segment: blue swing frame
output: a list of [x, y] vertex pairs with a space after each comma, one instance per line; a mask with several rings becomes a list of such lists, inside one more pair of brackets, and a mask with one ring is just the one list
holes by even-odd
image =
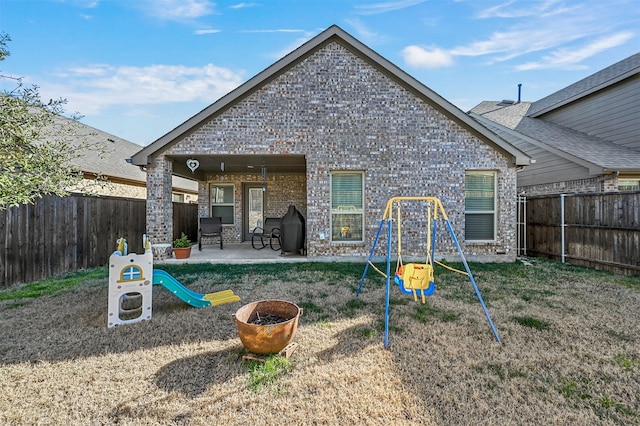
[[[361, 279], [356, 294], [356, 298], [359, 297], [370, 265], [382, 230], [386, 222], [387, 228], [386, 274], [385, 314], [384, 347], [388, 349], [389, 345], [389, 324], [390, 302], [391, 262], [392, 214], [391, 206], [402, 201], [424, 201], [435, 204], [435, 211], [432, 228], [433, 235], [431, 241], [432, 245], [431, 250], [431, 256], [434, 257], [437, 225], [438, 208], [440, 208], [442, 216], [460, 256], [468, 276], [483, 310], [497, 343], [502, 344], [501, 340], [482, 297], [459, 243], [440, 200], [433, 197], [393, 197], [387, 202], [387, 206], [377, 232]], [[408, 292], [414, 294], [409, 290], [403, 289], [403, 292]], [[429, 295], [434, 292], [432, 291], [424, 295]]]

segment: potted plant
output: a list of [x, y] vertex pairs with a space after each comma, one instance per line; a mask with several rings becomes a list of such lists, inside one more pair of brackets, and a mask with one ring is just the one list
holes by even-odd
[[186, 234], [182, 231], [180, 238], [174, 240], [173, 245], [173, 249], [174, 257], [178, 259], [183, 259], [189, 257], [191, 252], [191, 242], [188, 238]]

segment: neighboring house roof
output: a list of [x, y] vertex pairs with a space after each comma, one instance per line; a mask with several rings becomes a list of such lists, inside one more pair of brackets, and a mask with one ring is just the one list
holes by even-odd
[[490, 129], [515, 146], [526, 152], [530, 151], [524, 143], [528, 143], [588, 168], [591, 174], [599, 174], [611, 171], [637, 171], [640, 167], [640, 152], [625, 148], [600, 138], [592, 136], [552, 123], [524, 116], [519, 117], [511, 111], [504, 111], [504, 114], [495, 114], [481, 115], [474, 112], [475, 108], [469, 113], [473, 118]]
[[557, 149], [571, 154], [591, 163], [602, 167], [602, 172], [636, 170], [640, 169], [640, 152], [620, 146], [601, 138], [585, 134], [572, 129], [549, 122], [528, 117], [524, 117], [515, 130], [525, 135], [534, 137]]
[[607, 87], [640, 72], [640, 52], [631, 56], [585, 78], [533, 103], [528, 114], [531, 117], [536, 117], [549, 111], [555, 109]]
[[333, 25], [243, 84], [208, 107], [204, 109], [177, 127], [131, 157], [132, 163], [137, 165], [144, 166], [150, 163], [153, 156], [164, 151], [183, 138], [193, 130], [249, 95], [262, 86], [283, 73], [330, 42], [337, 41], [399, 83], [406, 87], [453, 120], [511, 158], [512, 163], [516, 165], [530, 165], [530, 158], [525, 154], [490, 131], [436, 93], [366, 46], [337, 26]]
[[[574, 163], [587, 168], [592, 176], [614, 171], [625, 172], [640, 172], [640, 151], [627, 146], [620, 145], [604, 138], [585, 133], [553, 122], [547, 119], [543, 115], [590, 95], [599, 92], [640, 73], [640, 54], [636, 54], [535, 102], [507, 103], [503, 101], [483, 101], [468, 112], [470, 116], [518, 148], [531, 155], [535, 147]], [[637, 103], [631, 105], [632, 109], [640, 107]], [[601, 114], [608, 114], [605, 107]]]
[[[74, 136], [69, 138], [68, 143], [75, 144], [80, 150], [84, 147], [93, 147], [98, 149], [83, 149], [81, 157], [72, 159], [73, 164], [85, 173], [99, 174], [109, 178], [127, 181], [146, 187], [146, 173], [137, 166], [128, 163], [127, 159], [143, 147], [116, 136], [84, 124], [80, 122], [74, 122], [76, 130]], [[198, 183], [192, 180], [178, 177], [173, 177], [173, 189], [197, 194]], [[71, 122], [72, 120], [59, 116], [57, 120]]]

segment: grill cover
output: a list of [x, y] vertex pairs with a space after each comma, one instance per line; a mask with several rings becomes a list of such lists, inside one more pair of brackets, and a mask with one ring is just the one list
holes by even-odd
[[305, 234], [306, 236], [305, 225], [305, 220], [302, 214], [292, 205], [290, 205], [288, 210], [281, 220], [280, 226], [281, 244], [282, 253], [291, 252], [296, 253], [304, 248]]

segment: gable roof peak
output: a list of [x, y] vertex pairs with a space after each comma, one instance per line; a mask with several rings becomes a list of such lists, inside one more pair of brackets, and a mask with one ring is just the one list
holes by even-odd
[[484, 127], [448, 101], [336, 25], [335, 23], [232, 91], [201, 111], [131, 157], [133, 164], [143, 166], [149, 164], [154, 156], [160, 154], [185, 137], [210, 119], [251, 94], [268, 82], [274, 79], [324, 46], [334, 40], [339, 40], [340, 44], [394, 80], [425, 100], [435, 108], [451, 119], [459, 123], [497, 149], [510, 156], [512, 164], [521, 165], [529, 164], [530, 158]]

